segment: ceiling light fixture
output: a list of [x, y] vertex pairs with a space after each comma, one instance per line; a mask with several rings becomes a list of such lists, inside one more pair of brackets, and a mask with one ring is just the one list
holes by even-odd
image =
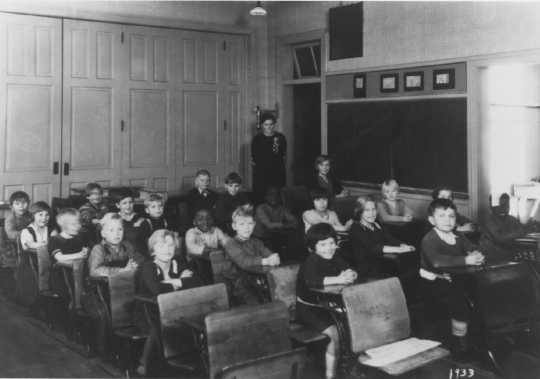
[[267, 11], [263, 8], [260, 1], [257, 1], [256, 7], [255, 7], [249, 11], [251, 12], [249, 12], [251, 16], [265, 16], [267, 15]]

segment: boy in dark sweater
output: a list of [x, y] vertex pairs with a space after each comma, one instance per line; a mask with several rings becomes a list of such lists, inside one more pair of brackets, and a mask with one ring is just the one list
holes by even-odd
[[452, 334], [455, 338], [454, 355], [457, 360], [464, 359], [467, 352], [467, 345], [466, 341], [469, 316], [469, 309], [465, 297], [465, 289], [461, 281], [451, 277], [445, 270], [446, 267], [469, 266], [483, 265], [484, 261], [484, 255], [475, 249], [471, 242], [461, 234], [454, 232], [456, 221], [456, 207], [449, 199], [436, 199], [428, 207], [429, 221], [433, 226], [432, 230], [426, 234], [421, 243], [421, 263], [420, 274], [425, 295], [429, 298], [427, 302], [448, 299], [449, 304], [446, 304], [451, 318]]
[[253, 305], [259, 303], [256, 286], [252, 278], [244, 269], [250, 266], [276, 266], [280, 264], [280, 259], [278, 253], [273, 253], [268, 249], [264, 245], [261, 241], [252, 237], [255, 223], [251, 206], [245, 205], [234, 211], [232, 217], [232, 227], [236, 234], [235, 238], [229, 240], [225, 245], [225, 251], [228, 258], [232, 263], [227, 271], [224, 275], [227, 279], [231, 294], [236, 303]]
[[205, 170], [199, 170], [196, 174], [194, 183], [196, 188], [191, 189], [186, 195], [186, 201], [188, 205], [188, 219], [193, 220], [195, 215], [198, 210], [203, 209], [214, 211], [217, 199], [217, 194], [209, 188], [211, 181], [211, 175], [209, 171]]
[[245, 192], [241, 192], [242, 184], [242, 178], [235, 171], [227, 175], [224, 180], [226, 192], [219, 195], [216, 204], [216, 218], [218, 226], [225, 232], [230, 235], [234, 235], [234, 231], [232, 229], [232, 221], [231, 217], [233, 213], [237, 208], [250, 202], [248, 197]]

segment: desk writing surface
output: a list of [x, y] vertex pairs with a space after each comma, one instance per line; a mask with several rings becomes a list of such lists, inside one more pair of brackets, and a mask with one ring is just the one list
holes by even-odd
[[446, 272], [452, 274], [460, 275], [465, 274], [472, 274], [476, 273], [509, 266], [521, 264], [518, 262], [506, 261], [504, 262], [500, 262], [491, 264], [474, 266], [466, 266], [444, 267], [440, 267], [440, 271]]

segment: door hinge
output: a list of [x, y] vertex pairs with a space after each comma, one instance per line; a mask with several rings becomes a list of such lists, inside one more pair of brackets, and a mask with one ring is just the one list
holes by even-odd
[[53, 175], [55, 175], [59, 174], [59, 163], [60, 162], [56, 161], [54, 162], [53, 163]]
[[63, 171], [63, 175], [65, 176], [69, 175], [70, 169], [70, 164], [66, 162], [64, 164]]
[[124, 42], [124, 32], [121, 32], [120, 37], [121, 44], [125, 43]]
[[226, 50], [227, 48], [227, 41], [224, 40], [223, 43], [223, 50]]
[[121, 120], [121, 132], [124, 132], [125, 128], [125, 121], [123, 120]]
[[227, 126], [228, 128], [227, 122], [225, 119], [223, 122], [223, 130], [226, 131], [227, 131]]

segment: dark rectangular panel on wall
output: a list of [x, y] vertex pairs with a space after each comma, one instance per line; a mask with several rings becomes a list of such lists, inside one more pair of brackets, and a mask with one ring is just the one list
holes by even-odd
[[334, 60], [358, 57], [363, 57], [363, 3], [348, 5], [329, 9], [329, 33], [330, 55], [330, 60]]
[[333, 157], [335, 174], [343, 180], [365, 183], [380, 183], [384, 180], [393, 177], [404, 187], [430, 189], [440, 185], [448, 185], [458, 192], [468, 192], [467, 157], [467, 109], [466, 98], [447, 98], [441, 99], [359, 102], [328, 104], [328, 152]]

